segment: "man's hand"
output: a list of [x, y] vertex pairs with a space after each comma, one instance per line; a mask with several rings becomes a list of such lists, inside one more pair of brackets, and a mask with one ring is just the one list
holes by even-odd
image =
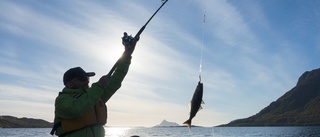
[[131, 56], [135, 48], [137, 41], [134, 40], [130, 42], [126, 45], [125, 46], [125, 53], [130, 56]]
[[110, 75], [105, 75], [101, 77], [97, 83], [100, 85], [104, 87], [108, 86], [110, 81], [111, 77]]
[[135, 38], [130, 35], [130, 36], [125, 32], [124, 31], [124, 36], [122, 38], [122, 43], [125, 47], [125, 54], [129, 56], [131, 56], [131, 55], [133, 52], [135, 48], [136, 44], [139, 39], [140, 38]]

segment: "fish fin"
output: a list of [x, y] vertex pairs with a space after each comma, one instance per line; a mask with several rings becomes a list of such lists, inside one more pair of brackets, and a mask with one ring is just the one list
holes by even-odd
[[201, 104], [205, 104], [206, 103], [202, 100]]
[[188, 105], [191, 109], [192, 104], [191, 100], [188, 104]]
[[200, 106], [198, 111], [201, 111], [199, 110], [204, 109]]
[[188, 120], [183, 123], [183, 124], [187, 124], [187, 125], [190, 130], [191, 126], [191, 119], [188, 119]]

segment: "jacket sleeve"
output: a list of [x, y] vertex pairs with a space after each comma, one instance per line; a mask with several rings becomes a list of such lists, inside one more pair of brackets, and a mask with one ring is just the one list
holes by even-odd
[[129, 67], [131, 63], [131, 56], [122, 56], [119, 64], [114, 73], [111, 77], [109, 85], [104, 88], [105, 89], [103, 95], [101, 96], [105, 103], [106, 102], [111, 98], [111, 97], [121, 86], [121, 84], [128, 71]]

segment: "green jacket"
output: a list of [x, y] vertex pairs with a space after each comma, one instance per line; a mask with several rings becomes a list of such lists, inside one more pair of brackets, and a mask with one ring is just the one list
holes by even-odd
[[[76, 89], [64, 88], [55, 101], [55, 116], [54, 120], [56, 124], [63, 119], [71, 120], [74, 119], [78, 119], [84, 116], [85, 112], [92, 108], [100, 98], [106, 103], [116, 91], [121, 87], [121, 83], [128, 72], [129, 66], [131, 62], [131, 57], [122, 57], [121, 61], [118, 66], [114, 73], [111, 77], [109, 85], [106, 88], [94, 82], [91, 87], [87, 89]], [[64, 137], [104, 137], [105, 133], [103, 125], [95, 125], [97, 126], [92, 126], [84, 128], [75, 132], [69, 133]], [[82, 93], [81, 97], [75, 98], [69, 95], [74, 94], [78, 94]]]

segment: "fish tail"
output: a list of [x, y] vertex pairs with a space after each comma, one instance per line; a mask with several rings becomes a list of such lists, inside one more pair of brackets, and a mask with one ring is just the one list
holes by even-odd
[[188, 128], [191, 128], [191, 119], [188, 119], [188, 120], [183, 123], [183, 124], [187, 124]]

